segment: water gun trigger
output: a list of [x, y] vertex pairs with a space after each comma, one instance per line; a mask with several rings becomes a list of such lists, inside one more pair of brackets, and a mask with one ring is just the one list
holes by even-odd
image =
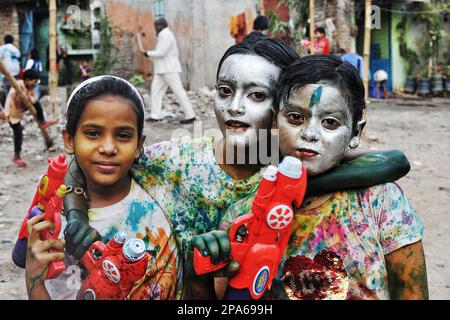
[[214, 272], [221, 269], [226, 266], [228, 262], [221, 261], [217, 264], [212, 264], [210, 256], [203, 256], [200, 252], [195, 246], [194, 248], [194, 255], [193, 260], [194, 266], [194, 270], [197, 275], [203, 275], [209, 273]]

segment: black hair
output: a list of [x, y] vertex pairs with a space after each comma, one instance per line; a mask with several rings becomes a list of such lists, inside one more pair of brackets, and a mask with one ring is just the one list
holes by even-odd
[[260, 31], [267, 30], [269, 27], [269, 19], [265, 16], [259, 16], [255, 18], [253, 24], [253, 29], [256, 30]]
[[168, 27], [168, 24], [165, 18], [158, 18], [154, 23], [155, 25], [159, 25], [164, 27]]
[[271, 38], [264, 36], [260, 36], [258, 37], [250, 37], [240, 43], [234, 45], [227, 49], [227, 50], [222, 57], [219, 63], [216, 75], [216, 80], [218, 77], [220, 69], [224, 61], [230, 56], [234, 54], [243, 54], [260, 56], [283, 70], [288, 66], [299, 58], [297, 53], [294, 48], [282, 40]]
[[291, 65], [281, 74], [275, 91], [274, 108], [277, 113], [280, 109], [280, 103], [288, 104], [290, 96], [292, 92], [309, 84], [324, 83], [335, 86], [342, 94], [350, 107], [353, 114], [353, 121], [352, 136], [358, 135], [357, 124], [361, 119], [363, 112], [366, 106], [364, 85], [356, 69], [349, 63], [343, 61], [332, 55], [312, 55], [301, 58]]
[[325, 29], [322, 27], [319, 27], [315, 28], [314, 32], [318, 32], [324, 34], [325, 34]]
[[40, 79], [40, 72], [37, 71], [33, 69], [28, 69], [23, 72], [23, 80], [33, 80]]
[[34, 49], [31, 49], [30, 54], [31, 59], [35, 60], [39, 60], [39, 53], [37, 49], [36, 48], [32, 48]]
[[107, 94], [120, 96], [131, 101], [132, 103], [133, 109], [137, 117], [137, 130], [139, 140], [143, 136], [144, 114], [144, 108], [145, 108], [142, 96], [131, 84], [120, 78], [110, 76], [106, 76], [96, 81], [88, 80], [86, 81], [92, 81], [79, 89], [73, 96], [68, 105], [66, 117], [66, 130], [71, 137], [75, 136], [77, 126], [82, 113], [84, 110], [89, 100]]
[[8, 34], [9, 35], [5, 35], [4, 38], [4, 43], [7, 44], [12, 43], [14, 42], [14, 38], [13, 36]]

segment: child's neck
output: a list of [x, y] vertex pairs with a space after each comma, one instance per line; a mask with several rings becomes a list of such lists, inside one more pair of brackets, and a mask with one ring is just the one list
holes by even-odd
[[131, 186], [132, 180], [131, 176], [128, 174], [118, 181], [113, 185], [108, 186], [104, 186], [88, 182], [87, 183], [87, 191], [89, 195], [90, 205], [91, 208], [100, 208], [110, 206], [119, 202], [125, 198], [129, 194]]
[[[221, 139], [223, 140], [218, 141], [214, 149], [216, 151], [215, 154], [216, 159], [221, 169], [233, 179], [236, 180], [240, 180], [245, 179], [253, 175], [259, 171], [264, 165], [259, 162], [254, 164], [244, 163], [238, 163], [237, 153], [237, 149], [234, 150], [234, 159], [232, 159], [231, 163], [227, 163], [227, 148], [226, 144], [225, 139]], [[245, 155], [245, 160], [249, 160], [248, 148]]]

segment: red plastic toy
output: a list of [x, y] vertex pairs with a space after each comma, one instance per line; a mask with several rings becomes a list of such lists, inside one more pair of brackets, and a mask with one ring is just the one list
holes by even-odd
[[[273, 280], [277, 274], [280, 262], [286, 249], [292, 228], [294, 213], [292, 206], [292, 202], [299, 208], [306, 192], [307, 180], [306, 170], [299, 159], [288, 156], [283, 159], [278, 169], [272, 165], [267, 168], [253, 202], [251, 212], [239, 217], [232, 223], [229, 233], [231, 244], [231, 255], [233, 260], [239, 262], [240, 266], [239, 273], [229, 280], [229, 285], [236, 289], [248, 289], [253, 299], [259, 299], [267, 289], [270, 289]], [[216, 265], [212, 264], [209, 256], [203, 257], [198, 250], [194, 247], [194, 269], [198, 275], [215, 271], [225, 266], [227, 262], [222, 262]]]
[[[68, 168], [65, 155], [59, 155], [53, 159], [48, 157], [49, 165], [47, 171], [41, 179], [32, 203], [24, 220], [21, 226], [16, 244], [13, 253], [13, 259], [17, 266], [24, 268], [25, 266], [27, 241], [28, 237], [27, 221], [38, 214], [44, 214], [44, 220], [52, 222], [55, 226], [52, 230], [41, 233], [41, 239], [46, 240], [52, 238], [57, 239], [61, 230], [61, 213], [63, 205], [63, 198], [67, 189], [64, 184], [64, 178]], [[65, 270], [64, 262], [61, 260], [52, 262], [49, 267], [47, 278], [50, 279], [55, 278]]]
[[96, 241], [83, 256], [81, 261], [88, 271], [88, 277], [83, 281], [79, 295], [79, 298], [85, 300], [122, 300], [129, 294], [135, 282], [142, 278], [145, 274], [150, 255], [146, 252], [146, 245], [141, 239], [133, 238], [126, 241], [126, 232], [119, 232], [106, 244], [100, 241]]

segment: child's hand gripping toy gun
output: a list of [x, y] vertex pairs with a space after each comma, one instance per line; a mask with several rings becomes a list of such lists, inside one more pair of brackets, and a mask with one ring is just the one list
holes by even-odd
[[[13, 261], [19, 268], [25, 268], [28, 239], [27, 221], [37, 215], [44, 214], [44, 220], [54, 223], [54, 228], [49, 231], [43, 231], [40, 239], [45, 240], [52, 238], [57, 239], [61, 230], [61, 213], [63, 205], [63, 197], [67, 190], [64, 184], [64, 178], [68, 168], [65, 155], [59, 155], [53, 159], [48, 157], [49, 165], [47, 171], [40, 181], [34, 199], [22, 224], [19, 232], [18, 239], [14, 247], [12, 254]], [[48, 272], [47, 279], [57, 278], [65, 269], [63, 260], [51, 262]]]
[[[232, 223], [229, 233], [231, 244], [231, 255], [233, 260], [239, 262], [240, 266], [239, 272], [229, 280], [229, 285], [236, 289], [248, 289], [253, 299], [259, 299], [266, 289], [270, 289], [273, 280], [277, 274], [280, 262], [284, 254], [292, 229], [294, 212], [292, 206], [292, 201], [299, 208], [306, 192], [307, 180], [306, 169], [297, 158], [286, 156], [278, 168], [270, 165], [266, 170], [258, 190], [253, 201], [251, 212], [239, 217]], [[222, 262], [216, 265], [212, 264], [208, 256], [203, 257], [198, 250], [194, 247], [194, 270], [199, 275], [215, 271], [225, 266], [227, 262]]]
[[122, 300], [128, 295], [133, 287], [134, 283], [143, 277], [147, 269], [149, 258], [144, 241], [137, 238], [133, 238], [126, 240], [127, 236], [125, 232], [119, 232], [106, 244], [100, 241], [94, 242], [89, 249], [83, 256], [81, 261], [89, 273], [83, 282], [79, 294], [79, 299], [88, 300]]

